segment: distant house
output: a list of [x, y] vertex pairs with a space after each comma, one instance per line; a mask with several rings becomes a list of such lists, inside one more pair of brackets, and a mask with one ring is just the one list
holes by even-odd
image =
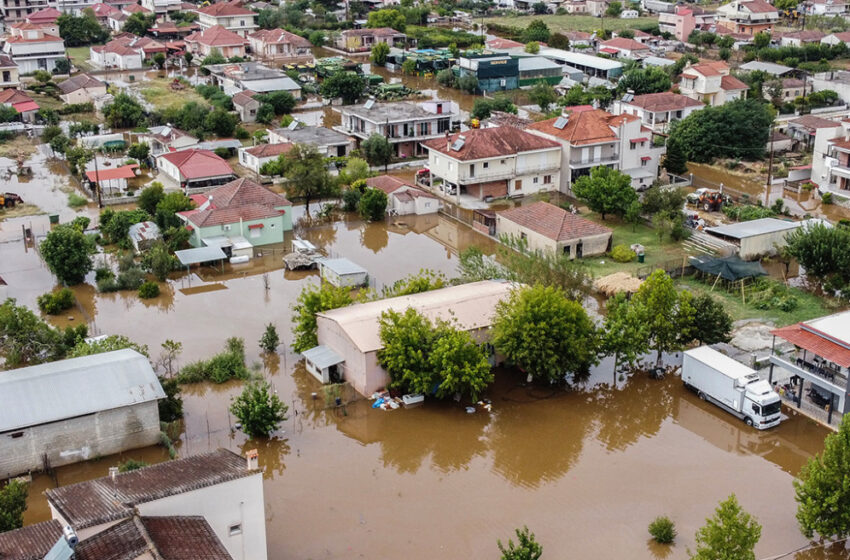
[[659, 93], [646, 94], [623, 98], [614, 102], [614, 114], [630, 114], [638, 116], [643, 124], [657, 133], [667, 133], [672, 122], [683, 119], [706, 106], [701, 102], [683, 95], [670, 92]]
[[80, 462], [92, 458], [156, 444], [159, 440], [159, 425], [158, 400], [166, 397], [147, 358], [130, 348], [116, 351], [58, 361], [7, 371], [0, 378], [0, 394], [4, 395], [0, 413], [0, 477], [5, 478], [30, 471]]
[[143, 68], [143, 61], [153, 58], [157, 53], [167, 54], [168, 50], [167, 46], [163, 43], [147, 37], [140, 37], [130, 34], [121, 34], [104, 45], [98, 45], [90, 47], [90, 59], [93, 65], [100, 68], [135, 69]]
[[744, 260], [756, 260], [769, 255], [774, 255], [778, 249], [786, 245], [786, 236], [799, 227], [802, 223], [782, 220], [774, 218], [763, 218], [756, 220], [705, 228], [706, 233], [737, 245], [740, 258]]
[[621, 58], [627, 58], [636, 59], [651, 55], [651, 51], [649, 47], [633, 39], [620, 37], [615, 38], [599, 43], [598, 52], [609, 54]]
[[127, 191], [128, 179], [135, 178], [138, 164], [129, 164], [123, 166], [102, 168], [95, 170], [85, 171], [86, 178], [91, 186], [92, 192], [97, 192], [95, 189], [107, 196], [118, 196]]
[[[122, 522], [139, 520], [143, 528], [156, 534], [161, 531], [172, 547], [183, 551], [172, 555], [153, 555], [149, 550], [145, 556], [120, 556], [121, 559], [182, 558], [223, 558], [219, 550], [204, 548], [185, 549], [195, 537], [208, 534], [200, 523], [187, 523], [185, 515], [204, 520], [233, 560], [266, 560], [267, 554], [262, 470], [258, 467], [256, 450], [248, 451], [246, 459], [227, 449], [211, 451], [126, 472], [46, 490], [47, 500], [52, 517], [63, 527], [72, 527], [84, 546], [89, 539], [101, 539], [101, 547], [90, 557], [101, 559], [115, 550], [114, 541], [105, 540], [103, 536], [113, 534]], [[198, 544], [214, 542], [207, 535]], [[140, 529], [136, 522], [124, 529]]]
[[783, 77], [794, 73], [795, 69], [788, 66], [769, 62], [765, 62], [753, 60], [739, 66], [739, 70], [747, 72], [761, 71], [776, 77]]
[[61, 59], [66, 59], [64, 40], [58, 36], [46, 33], [41, 27], [31, 24], [23, 24], [19, 27], [10, 28], [12, 34], [6, 38], [3, 47], [3, 53], [10, 56], [22, 74], [31, 74], [38, 70], [43, 70], [53, 73], [56, 67], [56, 62]]
[[256, 22], [257, 14], [251, 10], [244, 7], [240, 1], [226, 1], [214, 3], [197, 10], [198, 16], [198, 22], [203, 32], [216, 27], [221, 27], [244, 38], [256, 30], [258, 26]]
[[787, 133], [794, 140], [795, 145], [807, 150], [813, 146], [819, 129], [832, 129], [839, 130], [842, 126], [840, 122], [823, 118], [813, 115], [805, 115], [787, 122]]
[[131, 225], [128, 231], [128, 236], [135, 252], [139, 254], [149, 249], [154, 242], [162, 238], [159, 228], [155, 222], [149, 221], [146, 221]]
[[721, 28], [733, 33], [746, 34], [752, 36], [763, 31], [770, 33], [779, 20], [779, 12], [774, 6], [765, 0], [734, 0], [717, 8], [717, 29]]
[[827, 35], [821, 39], [820, 43], [830, 45], [834, 45], [838, 44], [842, 42], [850, 48], [850, 31], [846, 31], [844, 32], [838, 32]]
[[58, 86], [61, 91], [60, 98], [65, 104], [77, 104], [93, 102], [94, 98], [106, 95], [107, 91], [107, 84], [96, 78], [88, 74], [79, 74], [59, 83]]
[[218, 86], [227, 94], [232, 96], [241, 91], [249, 91], [258, 94], [281, 91], [289, 92], [296, 100], [301, 98], [301, 86], [289, 77], [281, 70], [269, 67], [256, 62], [242, 62], [211, 65], [205, 66], [210, 73], [212, 84]]
[[804, 30], [800, 31], [774, 33], [771, 39], [778, 42], [781, 47], [789, 46], [800, 47], [810, 44], [819, 44], [825, 38], [827, 34], [816, 30]]
[[159, 17], [167, 15], [168, 13], [181, 10], [181, 0], [141, 0], [141, 5], [145, 8]]
[[243, 147], [238, 149], [240, 165], [258, 174], [265, 163], [272, 161], [277, 160], [279, 156], [288, 152], [295, 145], [292, 143], [280, 143], [276, 144], [262, 144], [250, 147]]
[[398, 178], [387, 174], [367, 179], [367, 186], [382, 190], [388, 197], [388, 210], [395, 215], [406, 215], [413, 214], [417, 215], [432, 214], [438, 212], [440, 205], [439, 199], [434, 195]]
[[367, 270], [346, 258], [322, 258], [317, 261], [320, 273], [322, 279], [337, 287], [353, 288], [360, 286], [364, 286], [368, 284], [368, 272]]
[[354, 138], [346, 134], [325, 127], [301, 126], [294, 128], [281, 128], [270, 130], [268, 140], [269, 144], [292, 143], [305, 144], [316, 147], [320, 153], [324, 154], [328, 157], [344, 157], [354, 150], [356, 144]]
[[108, 16], [115, 12], [119, 12], [119, 9], [107, 3], [100, 2], [90, 6], [93, 12], [96, 20], [104, 27], [108, 27]]
[[496, 212], [496, 236], [504, 235], [526, 242], [529, 249], [533, 251], [542, 251], [565, 255], [572, 259], [603, 254], [611, 249], [612, 241], [612, 230], [547, 202], [537, 202], [532, 204], [520, 206], [507, 210]]
[[811, 92], [811, 85], [807, 86], [805, 81], [795, 78], [786, 78], [773, 82], [765, 83], [763, 87], [763, 94], [766, 99], [771, 100], [774, 94], [778, 93], [777, 99], [784, 103], [788, 103], [792, 102], [797, 98], [806, 95]]
[[842, 16], [847, 14], [847, 3], [843, 0], [810, 0], [801, 4], [802, 8], [802, 12], [808, 15], [821, 15], [829, 17]]
[[[24, 19], [29, 23], [38, 25], [45, 24], [55, 24], [57, 20], [62, 13], [54, 7], [46, 7], [28, 14]], [[6, 21], [12, 21], [7, 14]]]
[[185, 41], [188, 51], [202, 58], [208, 56], [215, 50], [221, 53], [225, 58], [238, 57], [244, 57], [246, 53], [246, 48], [249, 42], [243, 36], [228, 30], [220, 25], [215, 25], [204, 29], [186, 36]]
[[260, 102], [253, 97], [258, 94], [250, 90], [245, 90], [237, 93], [232, 96], [232, 101], [235, 109], [243, 123], [251, 123], [256, 121], [257, 112], [260, 106]]
[[248, 36], [252, 51], [258, 58], [271, 60], [275, 62], [291, 63], [308, 62], [313, 60], [312, 45], [307, 39], [293, 33], [280, 29], [273, 29], [269, 30], [258, 30]]
[[191, 231], [190, 244], [194, 247], [200, 247], [214, 245], [221, 247], [227, 253], [229, 248], [236, 246], [241, 242], [247, 242], [249, 251], [252, 255], [251, 247], [283, 242], [285, 232], [292, 229], [291, 203], [283, 196], [248, 179], [240, 178], [204, 193], [191, 196], [197, 207], [177, 214]]
[[373, 46], [379, 43], [385, 43], [392, 47], [404, 47], [407, 39], [406, 35], [393, 29], [384, 27], [385, 28], [374, 28], [352, 29], [343, 31], [339, 33], [335, 42], [335, 47], [350, 53], [370, 52]]
[[198, 149], [189, 149], [181, 151], [161, 154], [156, 159], [157, 168], [167, 177], [174, 181], [181, 188], [187, 191], [193, 189], [211, 187], [225, 184], [235, 178], [235, 174], [227, 162], [211, 151]]
[[23, 122], [34, 122], [36, 114], [40, 107], [26, 94], [19, 90], [10, 88], [0, 91], [0, 104], [13, 108], [20, 115]]
[[719, 106], [731, 101], [745, 98], [749, 86], [737, 78], [731, 75], [731, 70], [728, 64], [722, 61], [711, 61], [687, 66], [683, 69], [679, 84], [680, 93], [695, 100], [713, 106]]
[[0, 88], [20, 88], [19, 70], [17, 65], [9, 55], [0, 54]]
[[659, 28], [661, 32], [668, 32], [674, 35], [677, 40], [686, 42], [691, 34], [694, 30], [707, 30], [713, 27], [715, 23], [716, 17], [715, 13], [699, 7], [695, 5], [677, 5], [674, 12], [663, 12], [658, 15]]

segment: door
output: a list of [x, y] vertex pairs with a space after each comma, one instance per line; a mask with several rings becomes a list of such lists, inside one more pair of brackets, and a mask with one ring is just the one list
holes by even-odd
[[575, 258], [582, 258], [583, 252], [583, 244], [581, 240], [577, 243], [576, 247], [576, 251]]

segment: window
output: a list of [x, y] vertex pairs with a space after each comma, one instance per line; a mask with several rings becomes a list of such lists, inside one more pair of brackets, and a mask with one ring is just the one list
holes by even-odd
[[539, 180], [539, 177], [534, 177], [533, 180], [533, 184], [538, 184]]
[[760, 415], [761, 413], [761, 409], [759, 405], [755, 404], [753, 404], [752, 407], [753, 412]]
[[520, 236], [522, 240], [526, 240], [527, 238], [527, 236], [525, 232], [521, 232], [520, 235]]
[[231, 225], [223, 225], [222, 228], [226, 231], [230, 231], [231, 229]]
[[544, 184], [551, 184], [552, 182], [552, 177], [551, 175], [547, 175], [545, 176], [544, 177]]
[[230, 525], [228, 530], [229, 536], [236, 536], [242, 534], [242, 528], [241, 523], [237, 523]]
[[474, 164], [470, 164], [469, 169], [469, 175], [470, 177], [474, 177], [475, 175], [475, 166]]
[[271, 229], [275, 228], [275, 224], [273, 223], [271, 223], [270, 226], [270, 228], [273, 228]]
[[11, 433], [10, 436], [13, 439], [17, 439], [23, 437], [24, 433], [25, 432], [13, 432], [15, 433]]
[[482, 165], [483, 168], [485, 169], [489, 168], [489, 162], [484, 162]]
[[522, 190], [522, 181], [520, 180], [516, 180], [515, 183], [515, 191], [519, 191]]
[[641, 166], [644, 167], [646, 167], [648, 163], [648, 160], [642, 160], [641, 162]]
[[630, 142], [630, 150], [635, 150], [636, 148], [637, 147], [635, 142]]
[[249, 238], [259, 238], [262, 230], [259, 228], [255, 228], [250, 230]]
[[505, 159], [501, 159], [500, 162], [501, 165], [504, 165], [506, 161]]

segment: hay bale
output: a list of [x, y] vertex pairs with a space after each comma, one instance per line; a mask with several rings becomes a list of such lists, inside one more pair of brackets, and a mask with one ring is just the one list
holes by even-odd
[[594, 289], [603, 294], [610, 297], [618, 293], [635, 293], [643, 282], [639, 279], [625, 272], [617, 272], [594, 280]]

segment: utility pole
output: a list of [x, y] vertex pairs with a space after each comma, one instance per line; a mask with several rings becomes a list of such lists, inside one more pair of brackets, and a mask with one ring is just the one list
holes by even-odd
[[772, 185], [772, 169], [774, 154], [774, 135], [775, 121], [771, 123], [770, 134], [770, 149], [768, 169], [768, 174], [767, 183], [765, 191], [765, 199], [764, 204], [765, 208], [769, 207], [769, 201], [770, 193]]

